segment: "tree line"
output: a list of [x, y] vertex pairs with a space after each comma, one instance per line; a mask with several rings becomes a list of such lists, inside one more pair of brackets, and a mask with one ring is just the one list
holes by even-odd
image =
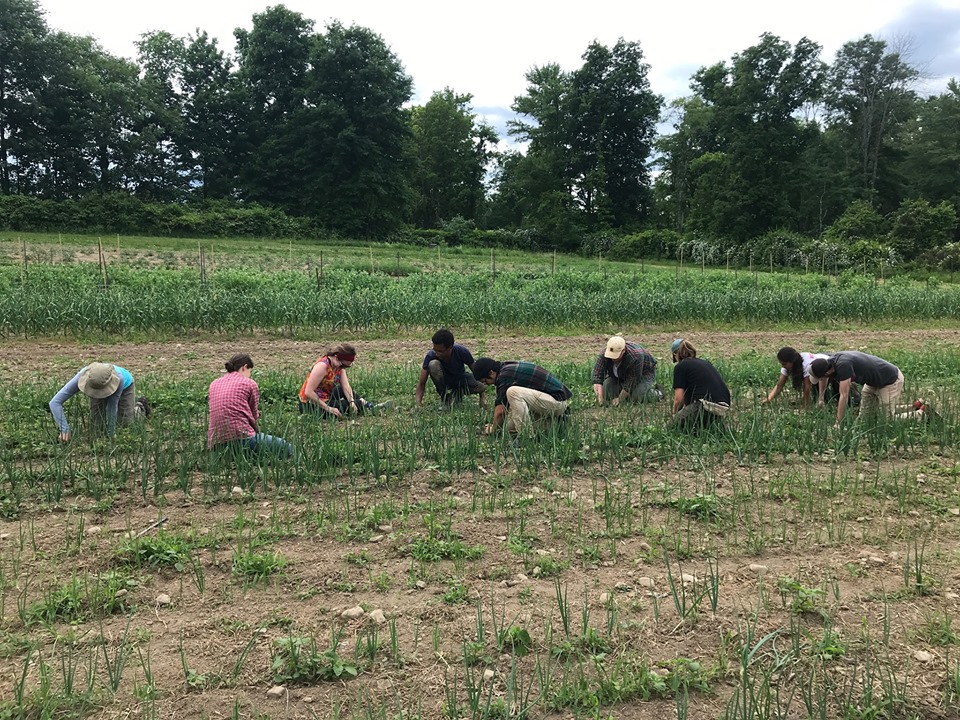
[[590, 44], [573, 71], [550, 63], [530, 69], [507, 131], [522, 150], [498, 151], [502, 137], [473, 111], [471, 95], [444, 88], [422, 105], [410, 105], [413, 81], [383, 39], [370, 29], [333, 22], [321, 32], [304, 16], [279, 4], [254, 15], [251, 30], [235, 29], [232, 53], [200, 29], [184, 38], [158, 31], [140, 37], [135, 61], [113, 56], [92, 39], [48, 28], [39, 0], [0, 0], [0, 224], [26, 229], [103, 225], [105, 217], [140, 228], [215, 232], [223, 217], [240, 228], [277, 228], [268, 234], [312, 232], [367, 238], [428, 237], [454, 242], [475, 240], [491, 229], [514, 245], [611, 254], [625, 258], [697, 252], [704, 262], [748, 256], [784, 265], [815, 254], [885, 262], [920, 259], [935, 263], [955, 254], [960, 181], [960, 87], [954, 79], [941, 94], [921, 98], [916, 89], [921, 76], [907, 54], [870, 35], [846, 43], [828, 65], [818, 44], [804, 37], [794, 45], [769, 33], [728, 61], [701, 68], [690, 78], [691, 95], [667, 103], [651, 89], [640, 43]]

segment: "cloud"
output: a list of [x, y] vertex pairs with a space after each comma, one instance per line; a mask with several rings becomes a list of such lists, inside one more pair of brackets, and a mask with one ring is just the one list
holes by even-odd
[[908, 48], [907, 59], [920, 70], [925, 77], [931, 79], [943, 79], [951, 77], [960, 77], [960, 7], [948, 7], [927, 1], [916, 3], [904, 9], [901, 16], [883, 28], [881, 35], [894, 48], [900, 42], [905, 42]]

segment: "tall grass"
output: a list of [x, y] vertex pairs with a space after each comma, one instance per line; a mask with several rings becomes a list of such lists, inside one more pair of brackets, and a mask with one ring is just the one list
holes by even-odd
[[310, 328], [322, 332], [374, 331], [385, 332], [450, 324], [489, 329], [517, 328], [545, 330], [574, 327], [606, 327], [614, 317], [618, 325], [650, 323], [710, 322], [761, 325], [785, 321], [797, 323], [960, 319], [960, 289], [894, 283], [878, 285], [867, 279], [848, 279], [841, 283], [819, 276], [737, 276], [721, 272], [675, 274], [666, 270], [641, 274], [589, 272], [527, 273], [419, 273], [403, 277], [352, 270], [332, 270], [323, 276], [307, 271], [263, 272], [228, 270], [210, 274], [207, 282], [194, 270], [111, 268], [105, 277], [96, 266], [29, 265], [0, 267], [0, 335], [19, 335], [175, 332], [203, 331], [219, 333], [265, 331], [288, 332]]

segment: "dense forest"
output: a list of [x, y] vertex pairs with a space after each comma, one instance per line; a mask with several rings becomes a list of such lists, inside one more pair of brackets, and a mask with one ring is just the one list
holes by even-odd
[[843, 257], [843, 264], [918, 262], [933, 265], [957, 262], [957, 210], [960, 203], [960, 86], [955, 79], [937, 96], [919, 96], [920, 72], [898, 48], [869, 35], [845, 43], [828, 64], [817, 42], [804, 38], [793, 44], [769, 33], [733, 57], [699, 69], [690, 80], [691, 94], [668, 103], [652, 91], [640, 43], [622, 39], [611, 47], [594, 42], [584, 50], [581, 67], [566, 70], [553, 62], [531, 68], [508, 130], [516, 150], [504, 151], [498, 133], [474, 112], [469, 88], [444, 89], [421, 105], [411, 105], [412, 83], [401, 61], [374, 30], [333, 22], [320, 33], [310, 19], [279, 4], [253, 16], [251, 30], [236, 29], [233, 49], [223, 49], [201, 29], [184, 38], [159, 31], [140, 37], [135, 61], [111, 55], [93, 39], [50, 29], [38, 0], [0, 0], [0, 225], [9, 229], [216, 234], [319, 235], [380, 239], [439, 238], [452, 243], [478, 241], [605, 254], [625, 259], [689, 253], [690, 260], [795, 264], [805, 258]]

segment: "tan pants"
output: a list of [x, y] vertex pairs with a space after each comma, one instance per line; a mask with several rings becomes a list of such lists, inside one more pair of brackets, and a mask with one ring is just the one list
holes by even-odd
[[532, 415], [534, 420], [545, 420], [552, 421], [563, 416], [570, 401], [558, 401], [549, 394], [528, 388], [517, 386], [511, 386], [505, 391], [508, 405], [507, 430], [511, 432], [518, 432], [530, 422]]
[[[121, 392], [118, 404], [117, 413], [117, 424], [121, 426], [127, 426], [142, 418], [139, 407], [136, 402], [135, 382]], [[100, 424], [106, 423], [106, 411], [109, 398], [100, 399], [90, 397], [89, 402], [91, 416], [94, 422]]]
[[867, 414], [877, 412], [878, 406], [885, 416], [895, 416], [897, 402], [903, 392], [904, 378], [902, 372], [898, 371], [898, 379], [888, 386], [878, 387], [863, 385], [861, 395], [861, 414]]

